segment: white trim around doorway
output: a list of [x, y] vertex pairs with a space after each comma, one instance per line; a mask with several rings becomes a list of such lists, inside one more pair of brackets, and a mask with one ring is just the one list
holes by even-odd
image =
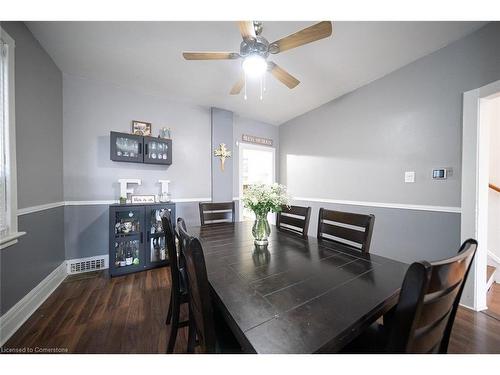
[[488, 190], [488, 146], [483, 146], [488, 143], [488, 129], [483, 129], [480, 119], [481, 101], [494, 97], [500, 93], [500, 80], [463, 94], [463, 133], [462, 156], [461, 237], [462, 242], [469, 238], [475, 238], [479, 244], [475, 259], [464, 290], [461, 303], [471, 307], [477, 311], [486, 309], [486, 301], [487, 229], [488, 214], [487, 210]]

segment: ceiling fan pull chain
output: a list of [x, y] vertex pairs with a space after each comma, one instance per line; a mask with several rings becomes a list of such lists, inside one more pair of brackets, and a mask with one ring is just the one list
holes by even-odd
[[260, 81], [260, 99], [262, 102], [263, 98], [263, 79], [261, 76]]
[[244, 100], [247, 100], [247, 76], [245, 72], [244, 75]]

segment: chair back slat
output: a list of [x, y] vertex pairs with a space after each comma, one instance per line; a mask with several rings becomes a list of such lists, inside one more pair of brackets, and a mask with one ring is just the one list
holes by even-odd
[[235, 222], [235, 205], [234, 201], [230, 202], [222, 202], [218, 203], [204, 202], [199, 202], [199, 207], [200, 219], [201, 225], [205, 225], [218, 223], [225, 222]]
[[311, 207], [291, 206], [282, 206], [282, 210], [277, 215], [277, 219], [276, 224], [279, 230], [285, 231], [300, 235], [307, 238], [310, 217]]
[[460, 284], [459, 283], [449, 289], [445, 293], [438, 296], [434, 296], [426, 295], [423, 302], [424, 306], [419, 320], [416, 325], [416, 329], [428, 326], [434, 323], [436, 319], [444, 316], [450, 312], [457, 294], [459, 291]]
[[282, 206], [282, 211], [280, 212], [304, 217], [306, 217], [309, 213], [310, 215], [311, 207], [308, 207], [291, 205], [289, 206]]
[[344, 245], [348, 245], [365, 253], [369, 252], [375, 219], [375, 215], [369, 215], [329, 210], [320, 207], [318, 222], [318, 231], [317, 235], [318, 239], [327, 240], [338, 242]]
[[457, 256], [451, 258], [445, 262], [439, 262], [433, 263], [432, 273], [431, 274], [428, 293], [439, 292], [452, 286], [460, 282], [463, 278], [463, 276], [469, 266], [468, 259], [457, 255]]
[[425, 261], [413, 263], [407, 271], [401, 290], [398, 303], [396, 307], [389, 337], [388, 351], [398, 353], [446, 353], [455, 316], [465, 283], [468, 274], [477, 248], [477, 242], [471, 239], [464, 242], [457, 256], [448, 259], [431, 263]]
[[179, 262], [177, 254], [177, 250], [175, 244], [175, 233], [171, 219], [171, 214], [167, 210], [162, 217], [162, 224], [163, 232], [165, 236], [165, 242], [170, 269], [171, 274], [172, 290], [176, 293], [180, 293], [180, 279]]
[[216, 340], [213, 311], [205, 260], [201, 243], [198, 239], [189, 235], [182, 225], [178, 225], [179, 236], [184, 248], [183, 250], [186, 263], [186, 270], [188, 282], [189, 307], [190, 311], [190, 319], [193, 319], [196, 332], [201, 351], [208, 353], [215, 353], [216, 346]]
[[415, 330], [413, 341], [410, 348], [412, 353], [418, 353], [427, 354], [438, 353], [443, 335], [443, 333], [446, 328], [450, 312], [449, 312], [437, 320], [432, 324], [422, 328]]
[[303, 228], [304, 224], [304, 219], [302, 219], [284, 214], [280, 214], [280, 225], [285, 224], [289, 226], [295, 227], [299, 229]]
[[204, 219], [205, 224], [209, 221], [224, 221], [231, 222], [232, 220], [232, 212], [230, 211], [228, 212], [217, 211], [213, 212], [205, 212], [203, 213]]
[[362, 231], [330, 224], [323, 222], [321, 225], [321, 230], [323, 237], [325, 234], [330, 236], [335, 237], [360, 244], [364, 243], [365, 237], [365, 233]]
[[179, 254], [178, 259], [179, 267], [185, 269], [185, 261], [184, 254], [185, 244], [182, 237], [180, 236], [179, 229], [182, 228], [186, 233], [187, 231], [187, 227], [185, 222], [183, 218], [179, 217], [177, 220], [177, 223], [176, 232], [179, 245]]
[[320, 211], [322, 218], [325, 220], [347, 224], [360, 227], [366, 227], [371, 221], [372, 215], [368, 215], [341, 211], [329, 210], [322, 208], [321, 207]]

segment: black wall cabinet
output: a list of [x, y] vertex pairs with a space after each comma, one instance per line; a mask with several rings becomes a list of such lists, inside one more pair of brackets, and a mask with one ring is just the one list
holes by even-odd
[[110, 159], [114, 161], [143, 163], [152, 164], [168, 165], [172, 164], [172, 139], [157, 138], [146, 136], [140, 136], [131, 134], [115, 132], [110, 132]]
[[161, 217], [166, 209], [171, 213], [173, 226], [175, 222], [175, 203], [159, 203], [147, 205], [132, 204], [126, 205], [114, 204], [109, 207], [109, 272], [111, 276], [117, 276], [163, 266], [168, 264], [168, 255], [161, 223]]

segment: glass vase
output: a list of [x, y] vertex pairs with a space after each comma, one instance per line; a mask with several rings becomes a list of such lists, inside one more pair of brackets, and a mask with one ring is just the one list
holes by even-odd
[[256, 217], [252, 230], [255, 245], [260, 246], [266, 246], [268, 243], [268, 238], [270, 234], [270, 227], [269, 223], [267, 219], [267, 213], [259, 214], [255, 213]]

